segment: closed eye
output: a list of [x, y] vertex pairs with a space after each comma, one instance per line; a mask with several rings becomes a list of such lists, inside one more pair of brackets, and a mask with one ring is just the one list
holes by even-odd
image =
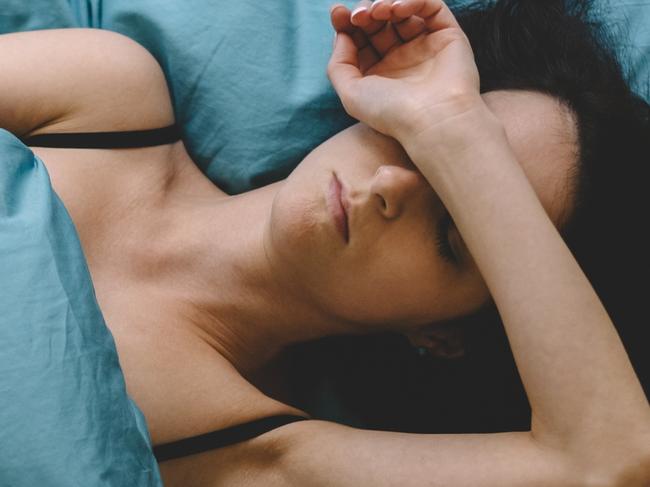
[[453, 223], [451, 216], [448, 212], [438, 221], [436, 233], [436, 244], [439, 255], [448, 262], [456, 266], [459, 266], [459, 260], [454, 251], [451, 245], [449, 237], [449, 230]]

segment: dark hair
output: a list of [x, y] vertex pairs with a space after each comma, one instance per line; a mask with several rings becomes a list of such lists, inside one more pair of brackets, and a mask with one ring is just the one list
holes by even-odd
[[[486, 9], [467, 8], [456, 15], [472, 45], [481, 78], [481, 91], [506, 90], [532, 90], [553, 96], [572, 111], [577, 124], [579, 145], [577, 162], [572, 178], [573, 209], [560, 230], [566, 242], [604, 304], [623, 341], [642, 384], [648, 388], [648, 360], [643, 335], [645, 304], [643, 299], [650, 247], [643, 242], [647, 192], [646, 165], [650, 159], [649, 105], [633, 94], [628, 86], [621, 65], [608, 46], [612, 44], [607, 30], [596, 22], [586, 0], [500, 0]], [[492, 304], [474, 315], [445, 324], [465, 331], [466, 357], [452, 363], [433, 357], [419, 358], [405, 341], [392, 336], [337, 338], [302, 347], [294, 357], [304, 375], [294, 377], [294, 383], [301, 392], [301, 406], [318, 415], [350, 423], [350, 414], [332, 415], [332, 409], [323, 411], [314, 395], [304, 393], [316, 384], [322, 394], [325, 383], [343, 402], [336, 405], [345, 407], [361, 420], [355, 424], [403, 431], [474, 432], [529, 428], [530, 412], [498, 313]], [[326, 357], [337, 357], [336, 363]], [[314, 360], [323, 360], [319, 367]]]

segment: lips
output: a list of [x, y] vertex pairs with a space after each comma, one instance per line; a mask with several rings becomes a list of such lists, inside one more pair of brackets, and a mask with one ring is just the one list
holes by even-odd
[[343, 193], [343, 188], [341, 183], [335, 173], [334, 173], [330, 184], [328, 197], [329, 206], [332, 213], [333, 214], [334, 224], [346, 243], [349, 243], [349, 234], [348, 217], [346, 211], [346, 202]]

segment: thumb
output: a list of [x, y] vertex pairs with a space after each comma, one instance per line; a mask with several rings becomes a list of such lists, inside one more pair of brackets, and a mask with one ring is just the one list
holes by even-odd
[[358, 50], [351, 37], [347, 33], [339, 32], [336, 36], [333, 51], [328, 66], [327, 74], [345, 107], [347, 105], [346, 101], [349, 100], [351, 93], [354, 89], [356, 82], [362, 78], [362, 74], [359, 68]]

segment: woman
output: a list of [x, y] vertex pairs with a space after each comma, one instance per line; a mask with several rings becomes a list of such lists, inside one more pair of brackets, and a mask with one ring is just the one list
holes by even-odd
[[[650, 362], [643, 327], [639, 326], [639, 317], [645, 315], [645, 289], [633, 283], [644, 282], [650, 268], [646, 250], [649, 243], [642, 226], [648, 204], [645, 187], [649, 129], [623, 118], [620, 113], [638, 111], [647, 120], [648, 106], [643, 101], [625, 109], [620, 95], [628, 91], [611, 53], [601, 47], [603, 32], [598, 32], [599, 40], [594, 44], [592, 21], [600, 16], [588, 14], [589, 4], [570, 2], [578, 10], [576, 18], [563, 14], [559, 3], [513, 2], [501, 2], [489, 9], [460, 11], [459, 21], [471, 43], [481, 79], [481, 92], [518, 89], [544, 92], [563, 101], [579, 118], [582, 158], [578, 179], [583, 182], [576, 195], [585, 211], [575, 213], [570, 224], [559, 230], [607, 309], [625, 345], [642, 384], [650, 385]], [[530, 409], [497, 311], [491, 304], [474, 315], [434, 325], [415, 343], [426, 344], [435, 354], [417, 354], [404, 339], [393, 333], [359, 337], [335, 337], [296, 347], [293, 390], [296, 404], [325, 418], [334, 418], [376, 429], [417, 432], [485, 432], [530, 429]], [[313, 398], [322, 397], [323, 389], [333, 392], [341, 404], [328, 403], [326, 409]], [[439, 356], [463, 356], [449, 362]], [[628, 238], [622, 239], [618, 229], [624, 229]], [[587, 16], [592, 20], [588, 26], [581, 19]], [[522, 117], [523, 125], [532, 122]]]
[[[579, 135], [574, 115], [553, 97], [530, 91], [479, 93], [479, 77], [468, 40], [448, 8], [439, 0], [408, 0], [360, 6], [355, 15], [342, 6], [331, 12], [338, 33], [328, 73], [349, 114], [363, 122], [334, 137], [311, 153], [287, 180], [238, 196], [229, 197], [204, 178], [170, 130], [135, 135], [79, 137], [72, 143], [46, 134], [145, 130], [174, 124], [164, 76], [143, 48], [113, 33], [82, 30], [11, 34], [0, 41], [8, 72], [1, 82], [1, 125], [21, 136], [47, 165], [52, 181], [77, 226], [105, 318], [114, 335], [129, 391], [145, 414], [167, 485], [528, 485], [643, 485], [649, 481], [647, 448], [650, 422], [646, 399], [605, 310], [553, 225], [564, 226], [577, 206], [572, 197]], [[504, 320], [534, 412], [531, 432], [478, 436], [410, 435], [362, 431], [319, 421], [298, 421], [307, 415], [258, 391], [253, 381], [288, 344], [332, 334], [363, 334], [391, 328], [426, 340], [428, 325], [477, 311], [493, 298]], [[109, 44], [116, 59], [110, 63], [85, 55]], [[95, 147], [120, 146], [114, 150], [43, 147], [73, 145]], [[43, 75], [38, 81], [26, 75], [36, 63]], [[174, 443], [192, 437], [186, 452], [176, 450]]]

